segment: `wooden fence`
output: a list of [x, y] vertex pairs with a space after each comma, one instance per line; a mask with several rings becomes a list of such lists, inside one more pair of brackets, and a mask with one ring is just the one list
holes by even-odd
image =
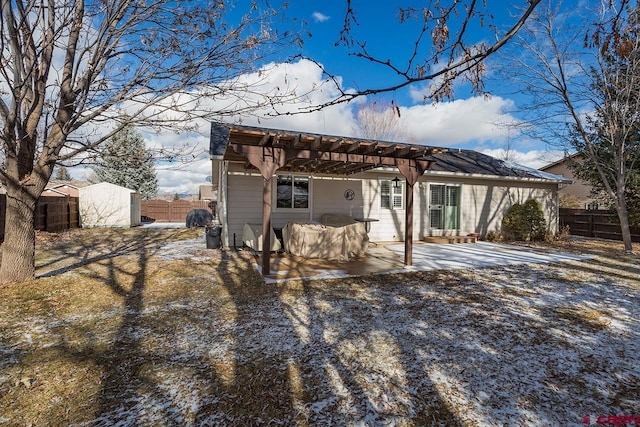
[[185, 222], [187, 214], [193, 209], [201, 208], [213, 213], [209, 201], [193, 201], [179, 200], [175, 201], [155, 200], [142, 200], [141, 205], [141, 213], [143, 221], [168, 222]]
[[[63, 196], [64, 197], [41, 196], [36, 206], [35, 223], [35, 229], [50, 232], [56, 232], [68, 229], [79, 227], [79, 202], [77, 197]], [[4, 240], [4, 236], [6, 217], [6, 194], [0, 195], [0, 240]]]
[[[621, 230], [616, 213], [611, 211], [597, 210], [569, 209], [562, 208], [560, 211], [560, 224], [561, 228], [568, 226], [570, 234], [579, 236], [592, 237], [614, 240], [622, 240], [621, 234]], [[640, 242], [640, 228], [635, 227], [631, 227], [632, 241], [636, 242]]]

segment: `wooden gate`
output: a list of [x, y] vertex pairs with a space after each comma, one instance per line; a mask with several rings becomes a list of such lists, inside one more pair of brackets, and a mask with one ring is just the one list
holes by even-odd
[[141, 203], [141, 213], [143, 221], [164, 222], [185, 222], [187, 214], [193, 209], [206, 209], [210, 212], [213, 212], [209, 201], [193, 201], [179, 200], [175, 201], [155, 200], [143, 200]]
[[[34, 223], [35, 229], [50, 232], [56, 232], [79, 227], [79, 201], [78, 197], [62, 196], [41, 196], [37, 201]], [[6, 216], [6, 195], [2, 194], [0, 197], [0, 241], [4, 240], [4, 235]]]

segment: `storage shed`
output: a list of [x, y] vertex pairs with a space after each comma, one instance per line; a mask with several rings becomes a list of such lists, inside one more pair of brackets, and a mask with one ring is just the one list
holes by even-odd
[[106, 182], [103, 182], [78, 189], [79, 191], [80, 224], [83, 228], [98, 227], [131, 227], [141, 225], [141, 195], [133, 190]]

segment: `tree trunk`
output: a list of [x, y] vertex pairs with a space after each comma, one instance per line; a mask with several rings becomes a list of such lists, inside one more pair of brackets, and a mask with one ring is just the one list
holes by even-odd
[[629, 225], [628, 216], [628, 212], [626, 204], [626, 200], [623, 195], [622, 197], [617, 197], [616, 210], [619, 220], [621, 228], [621, 233], [624, 246], [625, 253], [632, 253], [633, 250], [632, 245], [631, 233]]
[[35, 275], [35, 232], [34, 227], [35, 211], [37, 199], [19, 187], [7, 185], [6, 215], [4, 243], [2, 247], [2, 262], [0, 266], [0, 284], [4, 284], [32, 279]]

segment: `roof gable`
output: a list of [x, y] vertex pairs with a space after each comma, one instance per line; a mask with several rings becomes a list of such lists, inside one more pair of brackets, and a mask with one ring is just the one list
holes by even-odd
[[81, 188], [81, 190], [93, 190], [102, 188], [109, 189], [113, 191], [116, 191], [132, 193], [136, 193], [136, 191], [128, 188], [107, 182], [100, 182], [98, 183], [86, 186]]
[[569, 155], [566, 155], [562, 158], [556, 161], [546, 165], [540, 168], [541, 171], [545, 171], [555, 166], [570, 162], [575, 161], [575, 159], [581, 156], [581, 155], [580, 151]]
[[48, 183], [48, 187], [57, 187], [66, 185], [72, 187], [79, 188], [84, 187], [90, 185], [90, 183], [86, 181], [78, 180], [75, 179], [67, 180], [50, 179]]

